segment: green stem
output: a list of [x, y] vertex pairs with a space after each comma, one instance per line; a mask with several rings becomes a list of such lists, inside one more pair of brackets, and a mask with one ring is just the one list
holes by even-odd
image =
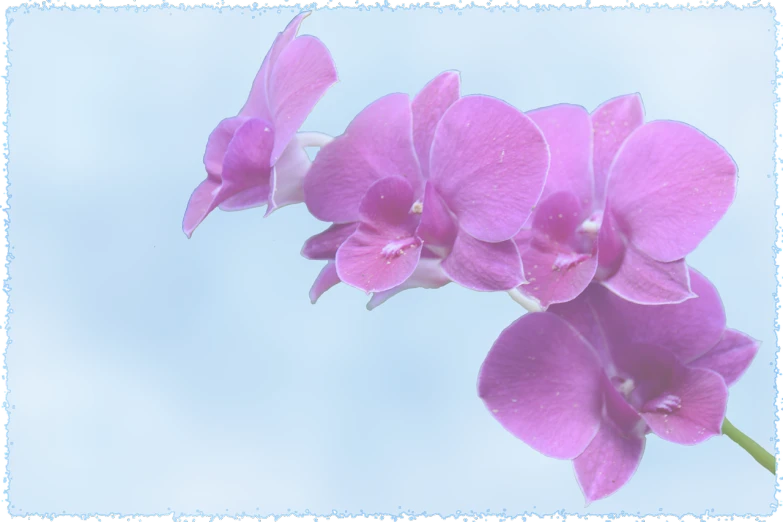
[[760, 464], [772, 473], [776, 475], [776, 462], [774, 457], [757, 443], [734, 426], [727, 418], [725, 418], [722, 427], [722, 432], [741, 447], [755, 459]]

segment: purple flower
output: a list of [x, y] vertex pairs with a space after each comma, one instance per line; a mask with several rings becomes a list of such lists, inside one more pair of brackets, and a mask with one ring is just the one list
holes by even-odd
[[644, 122], [642, 102], [638, 94], [611, 99], [589, 115], [583, 107], [562, 104], [527, 113], [544, 133], [551, 152], [551, 166], [541, 199], [531, 219], [517, 237], [529, 284], [519, 287], [519, 291], [535, 299], [544, 307], [573, 299], [594, 279], [629, 301], [644, 304], [677, 303], [693, 297], [684, 258], [692, 252], [725, 213], [733, 200], [736, 180], [736, 165], [723, 148], [701, 132], [683, 123], [668, 121]]
[[477, 391], [495, 418], [509, 432], [546, 456], [573, 461], [577, 478], [588, 502], [609, 496], [630, 479], [642, 457], [646, 434], [651, 432], [668, 441], [686, 445], [693, 445], [721, 432], [728, 395], [727, 387], [735, 382], [747, 368], [758, 349], [758, 342], [739, 332], [725, 328], [725, 313], [717, 291], [704, 276], [690, 269], [690, 282], [698, 297], [676, 304], [652, 306], [629, 303], [599, 284], [592, 284], [576, 300], [552, 306], [548, 311], [524, 315], [504, 331], [492, 347], [480, 371]]
[[328, 50], [317, 38], [310, 36], [296, 36], [301, 22], [310, 13], [302, 13], [295, 17], [275, 40], [254, 80], [248, 99], [238, 115], [221, 121], [209, 137], [204, 158], [208, 177], [194, 190], [187, 207], [183, 222], [183, 230], [188, 237], [210, 212], [219, 206], [222, 210], [231, 211], [246, 209], [268, 204], [267, 214], [282, 206], [303, 201], [302, 182], [311, 163], [303, 147], [316, 144], [305, 140], [297, 132], [310, 112], [329, 87], [337, 81], [336, 70]]
[[451, 280], [474, 290], [508, 290], [524, 282], [519, 252], [513, 238], [529, 216], [544, 184], [549, 161], [548, 149], [540, 131], [528, 117], [500, 100], [485, 96], [459, 97], [459, 74], [447, 71], [434, 79], [411, 101], [406, 94], [391, 94], [372, 103], [353, 119], [344, 134], [320, 150], [304, 182], [305, 203], [316, 218], [334, 223], [330, 229], [308, 240], [303, 251], [305, 257], [332, 260], [315, 284], [321, 289], [339, 281], [380, 295], [379, 301], [409, 286], [441, 286]]

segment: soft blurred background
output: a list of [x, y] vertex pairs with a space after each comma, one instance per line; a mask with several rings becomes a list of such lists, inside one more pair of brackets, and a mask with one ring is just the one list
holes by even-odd
[[[239, 111], [267, 48], [296, 10], [102, 9], [11, 11], [9, 95], [11, 241], [11, 343], [8, 354], [11, 513], [155, 513], [262, 514], [309, 510], [314, 513], [484, 512], [669, 513], [770, 513], [774, 500], [774, 478], [725, 436], [694, 447], [682, 447], [651, 437], [636, 477], [615, 495], [586, 508], [569, 462], [546, 459], [509, 435], [486, 412], [474, 389], [479, 366], [494, 340], [523, 310], [504, 294], [476, 294], [456, 286], [407, 292], [368, 313], [363, 292], [346, 287], [333, 289], [314, 307], [307, 292], [321, 265], [299, 257], [302, 241], [324, 227], [299, 206], [263, 219], [263, 210], [212, 214], [188, 241], [179, 228], [186, 202], [204, 173], [201, 161], [206, 138], [218, 121]], [[770, 451], [774, 434], [774, 296], [774, 21], [769, 9], [485, 11], [321, 10], [306, 19], [301, 32], [319, 36], [332, 51], [341, 80], [314, 110], [303, 129], [339, 134], [355, 114], [373, 100], [394, 90], [413, 94], [441, 70], [460, 69], [465, 93], [490, 93], [526, 110], [560, 102], [580, 103], [591, 110], [609, 97], [639, 91], [650, 119], [676, 119], [690, 123], [723, 144], [741, 169], [736, 201], [726, 216], [689, 260], [721, 290], [730, 325], [762, 341], [761, 351], [745, 377], [731, 390], [728, 417]]]

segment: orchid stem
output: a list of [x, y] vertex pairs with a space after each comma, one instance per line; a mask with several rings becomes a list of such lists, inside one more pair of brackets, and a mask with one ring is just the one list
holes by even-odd
[[508, 291], [509, 296], [529, 312], [539, 312], [543, 311], [543, 309], [538, 302], [532, 299], [527, 297], [518, 290], [515, 288]]
[[772, 473], [776, 475], [776, 464], [775, 457], [763, 448], [757, 443], [738, 429], [725, 417], [722, 427], [722, 432], [741, 447], [755, 459], [760, 464]]

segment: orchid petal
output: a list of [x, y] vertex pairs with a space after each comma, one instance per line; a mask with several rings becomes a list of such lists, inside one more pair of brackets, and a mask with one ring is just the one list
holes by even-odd
[[510, 290], [525, 282], [519, 251], [513, 240], [491, 243], [478, 240], [463, 231], [458, 232], [452, 250], [442, 263], [443, 270], [450, 279], [467, 288], [479, 291], [495, 291]]
[[334, 63], [326, 46], [317, 38], [310, 36], [300, 36], [292, 41], [283, 49], [270, 72], [268, 82], [268, 96], [269, 108], [275, 132], [275, 142], [270, 159], [270, 166], [275, 165], [279, 158], [317, 103], [325, 93], [337, 80], [337, 74]]
[[611, 168], [607, 189], [607, 199], [615, 216], [632, 244], [653, 259], [664, 262], [677, 261], [693, 251], [726, 212], [734, 197], [737, 168], [729, 154], [718, 144], [698, 130], [683, 123], [668, 121], [657, 121], [643, 125], [630, 135], [618, 153]]
[[447, 109], [459, 98], [460, 82], [459, 71], [447, 71], [440, 74], [427, 84], [415, 97], [412, 102], [413, 128], [413, 137], [415, 149], [420, 163], [423, 177], [427, 178], [429, 171], [429, 157], [436, 126]]
[[698, 296], [679, 303], [654, 306], [636, 304], [603, 289], [596, 285], [589, 290], [589, 298], [600, 315], [606, 319], [604, 329], [613, 339], [614, 343], [658, 345], [665, 348], [686, 364], [710, 351], [721, 340], [726, 324], [726, 317], [720, 297], [715, 287], [701, 274], [693, 269], [689, 269], [689, 277], [692, 290]]
[[343, 282], [369, 292], [378, 292], [388, 290], [403, 283], [413, 273], [421, 255], [422, 242], [415, 234], [416, 224], [416, 216], [409, 212], [414, 201], [413, 189], [405, 179], [396, 176], [382, 179], [373, 184], [362, 201], [360, 209], [361, 221], [356, 231], [338, 249], [336, 257], [338, 275]]
[[308, 259], [315, 260], [334, 260], [338, 249], [356, 230], [358, 223], [348, 223], [346, 224], [333, 224], [324, 231], [309, 238], [305, 243], [301, 252], [302, 256]]
[[259, 70], [254, 79], [249, 96], [244, 106], [240, 112], [240, 115], [251, 117], [257, 117], [266, 119], [270, 118], [267, 96], [267, 85], [269, 73], [273, 68], [279, 56], [282, 52], [295, 37], [303, 20], [311, 13], [309, 12], [302, 12], [293, 18], [282, 32], [278, 33], [270, 49], [265, 57]]
[[710, 350], [700, 357], [688, 363], [689, 367], [706, 369], [714, 371], [722, 376], [727, 386], [733, 385], [747, 369], [758, 351], [759, 342], [736, 330], [726, 329], [720, 341]]
[[310, 212], [321, 221], [350, 222], [359, 220], [359, 207], [364, 196], [372, 184], [378, 180], [390, 176], [399, 176], [408, 179], [415, 191], [421, 184], [421, 176], [413, 145], [410, 101], [406, 94], [390, 94], [372, 103], [354, 118], [344, 133], [322, 148], [316, 157], [304, 181], [305, 202]]
[[551, 160], [542, 199], [551, 194], [562, 191], [568, 191], [574, 194], [581, 208], [590, 209], [593, 199], [593, 167], [592, 162], [593, 134], [589, 113], [582, 106], [561, 104], [531, 111], [527, 114], [542, 132], [549, 148]]
[[449, 249], [455, 240], [458, 230], [454, 218], [449, 211], [442, 199], [437, 193], [431, 183], [426, 183], [422, 205], [423, 210], [420, 224], [417, 230], [417, 234], [429, 247], [439, 247]]
[[605, 380], [605, 413], [599, 431], [583, 453], [574, 459], [574, 467], [578, 482], [588, 503], [604, 498], [615, 492], [630, 480], [638, 467], [642, 457], [645, 445], [645, 436], [637, 428], [644, 423], [640, 417]]
[[497, 421], [510, 433], [544, 455], [561, 459], [573, 459], [583, 452], [598, 431], [601, 421], [602, 397], [601, 384], [603, 376], [598, 360], [587, 342], [560, 317], [547, 313], [526, 314], [503, 331], [491, 349], [481, 368], [478, 383], [478, 394]]
[[635, 93], [614, 98], [599, 106], [591, 115], [591, 119], [593, 130], [593, 170], [595, 178], [595, 184], [596, 200], [599, 205], [603, 205], [608, 174], [613, 160], [624, 141], [633, 131], [644, 123], [644, 109], [640, 95]]
[[441, 288], [451, 281], [445, 274], [440, 266], [440, 259], [425, 259], [423, 255], [411, 276], [401, 284], [389, 290], [374, 293], [366, 306], [368, 310], [372, 310], [385, 302], [392, 297], [405, 290], [416, 288], [431, 289]]
[[496, 242], [512, 238], [520, 229], [529, 216], [543, 189], [549, 163], [549, 153], [543, 135], [530, 118], [504, 102], [485, 96], [468, 96], [460, 99], [450, 106], [436, 128], [430, 158], [430, 179], [447, 206], [456, 216], [463, 230], [478, 240]]
[[221, 121], [209, 136], [205, 152], [203, 161], [209, 176], [217, 178], [221, 177], [223, 165], [223, 161], [228, 146], [236, 131], [249, 118], [237, 117], [231, 117]]
[[335, 261], [329, 261], [324, 267], [318, 275], [311, 288], [309, 295], [312, 304], [315, 304], [320, 297], [327, 291], [341, 282], [337, 273]]
[[521, 286], [520, 291], [533, 297], [546, 307], [553, 303], [566, 302], [575, 298], [586, 288], [593, 278], [597, 264], [594, 243], [589, 237], [575, 233], [581, 221], [581, 206], [576, 196], [570, 192], [558, 192], [550, 195], [538, 205], [533, 215], [532, 230], [533, 234], [525, 248], [520, 248], [522, 260], [528, 284]]
[[608, 279], [600, 283], [619, 296], [633, 303], [653, 305], [680, 303], [695, 296], [690, 289], [687, 266], [684, 259], [670, 262], [662, 262], [651, 258], [628, 244], [618, 271]]
[[[205, 218], [208, 214], [227, 199], [253, 187], [266, 187], [268, 197], [269, 174], [268, 159], [273, 142], [272, 132], [267, 123], [259, 119], [253, 118], [247, 120], [238, 127], [227, 147], [223, 162], [220, 182], [211, 177], [201, 183], [193, 194], [188, 204], [183, 222], [183, 230], [189, 238], [195, 229]], [[263, 192], [264, 188], [258, 189]]]
[[641, 344], [635, 344], [614, 345], [613, 358], [622, 377], [627, 376], [632, 384], [629, 399], [655, 434], [668, 441], [688, 445], [699, 443], [714, 435], [720, 434], [728, 397], [728, 389], [721, 376], [713, 371], [687, 367], [678, 361], [674, 354], [663, 347]]
[[642, 405], [642, 415], [650, 428], [654, 433], [665, 440], [684, 445], [694, 445], [716, 435], [720, 435], [728, 398], [728, 390], [721, 376], [710, 370], [687, 368], [674, 379], [669, 389], [665, 392]]

